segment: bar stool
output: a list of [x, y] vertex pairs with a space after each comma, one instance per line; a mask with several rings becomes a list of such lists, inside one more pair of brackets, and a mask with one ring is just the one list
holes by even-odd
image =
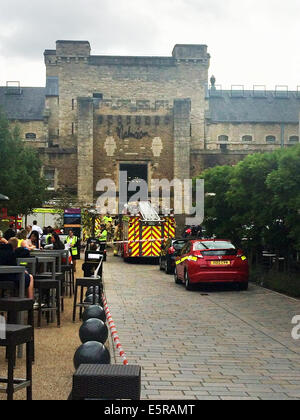
[[62, 265], [61, 268], [62, 272], [63, 272], [65, 277], [64, 280], [64, 289], [67, 296], [68, 293], [68, 288], [69, 290], [69, 297], [72, 297], [75, 291], [74, 278], [74, 266], [71, 264], [67, 264], [69, 265]]
[[[34, 343], [33, 327], [13, 324], [5, 324], [5, 338], [0, 339], [0, 347], [6, 347], [8, 358], [8, 371], [7, 378], [0, 378], [0, 384], [7, 384], [7, 387], [0, 387], [0, 393], [7, 394], [7, 400], [13, 400], [14, 393], [26, 387], [27, 396], [27, 400], [32, 400], [32, 362]], [[14, 379], [14, 360], [17, 346], [21, 345], [26, 344], [26, 379]]]
[[[96, 296], [96, 287], [99, 287], [101, 291], [103, 288], [102, 280], [103, 279], [99, 278], [83, 277], [85, 278], [77, 278], [75, 284], [74, 302], [73, 305], [73, 322], [75, 322], [76, 318], [76, 310], [78, 306], [80, 309], [80, 320], [82, 319], [82, 315], [83, 311], [84, 308], [91, 305], [95, 305], [96, 303], [95, 294]], [[95, 288], [94, 289], [94, 298], [92, 303], [84, 303], [84, 288], [89, 288], [91, 287]], [[78, 290], [80, 287], [80, 299], [78, 304], [77, 302]]]
[[[60, 322], [60, 298], [61, 300], [60, 291], [60, 280], [44, 279], [35, 279], [34, 286], [37, 291], [39, 295], [38, 302], [38, 320], [37, 327], [41, 329], [41, 321], [42, 313], [45, 312], [47, 313], [47, 324], [49, 324], [49, 313], [56, 312], [57, 318], [57, 327], [59, 328], [61, 323]], [[56, 306], [51, 308], [50, 303], [50, 295], [51, 291], [55, 292], [55, 300]], [[46, 292], [48, 297], [47, 302], [48, 306], [43, 308], [43, 293]]]
[[[22, 298], [14, 297], [10, 297], [8, 298], [4, 298], [0, 299], [0, 312], [7, 312], [7, 320], [8, 324], [17, 324], [17, 316], [18, 312], [27, 312], [27, 325], [33, 326], [33, 336], [34, 334], [34, 311], [33, 307], [34, 301], [31, 299]], [[32, 358], [34, 362], [34, 355], [33, 353]]]

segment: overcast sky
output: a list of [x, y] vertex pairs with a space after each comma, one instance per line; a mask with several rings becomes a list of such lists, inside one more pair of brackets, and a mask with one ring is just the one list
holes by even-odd
[[43, 59], [44, 49], [55, 49], [55, 41], [59, 39], [90, 40], [93, 55], [109, 54], [114, 55], [155, 55], [170, 56], [174, 45], [178, 43], [207, 44], [211, 58], [210, 75], [215, 74], [217, 83], [228, 89], [233, 84], [244, 84], [246, 88], [250, 88], [255, 84], [264, 84], [270, 90], [276, 85], [288, 85], [292, 91], [300, 84], [300, 38], [299, 33], [300, 11], [300, 0], [97, 0], [0, 0], [0, 85], [5, 85], [7, 80], [19, 80], [23, 86], [45, 86], [45, 71]]

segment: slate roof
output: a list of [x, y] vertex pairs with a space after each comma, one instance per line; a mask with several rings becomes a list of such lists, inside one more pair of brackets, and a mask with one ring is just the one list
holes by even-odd
[[28, 121], [32, 120], [36, 121], [39, 120], [43, 120], [43, 117], [45, 105], [45, 88], [37, 87], [21, 87], [21, 94], [17, 94], [17, 92], [8, 94], [7, 87], [0, 87], [0, 105], [4, 110], [6, 114], [8, 119], [13, 120], [24, 120]]
[[[264, 92], [260, 95], [252, 91], [236, 92], [232, 95], [232, 91], [209, 91], [209, 117], [211, 122], [218, 123], [292, 123], [299, 124], [300, 102], [300, 92], [288, 92], [288, 97], [277, 97], [275, 91], [268, 91]], [[6, 113], [8, 119], [15, 120], [43, 120], [45, 104], [45, 95], [59, 95], [57, 78], [49, 78], [47, 81], [47, 88], [37, 87], [21, 87], [21, 94], [7, 94], [7, 87], [0, 87], [0, 105]]]
[[231, 91], [210, 91], [209, 100], [209, 116], [211, 122], [246, 123], [299, 123], [300, 103], [300, 92], [288, 92], [287, 95], [277, 92], [277, 95], [274, 91], [258, 92], [248, 91], [231, 93]]

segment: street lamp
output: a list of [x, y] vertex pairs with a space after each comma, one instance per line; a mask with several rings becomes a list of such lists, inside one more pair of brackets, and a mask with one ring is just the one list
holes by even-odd
[[7, 196], [0, 194], [0, 200], [3, 201], [8, 201], [9, 199]]

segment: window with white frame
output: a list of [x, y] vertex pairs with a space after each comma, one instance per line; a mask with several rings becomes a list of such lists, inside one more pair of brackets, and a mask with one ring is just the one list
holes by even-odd
[[46, 180], [48, 185], [47, 188], [49, 190], [54, 190], [55, 188], [55, 169], [49, 168], [45, 168], [44, 171], [44, 176]]

